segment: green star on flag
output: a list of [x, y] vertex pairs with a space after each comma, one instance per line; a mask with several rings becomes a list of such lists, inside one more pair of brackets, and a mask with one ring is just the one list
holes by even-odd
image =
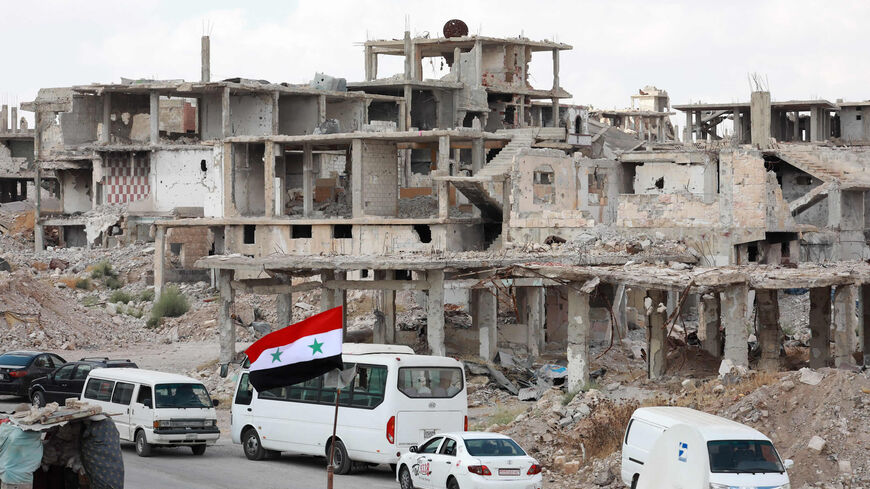
[[271, 354], [272, 358], [272, 363], [281, 361], [281, 356], [282, 352], [281, 352], [280, 348], [276, 348], [275, 352]]
[[319, 352], [319, 353], [323, 354], [322, 348], [323, 344], [324, 343], [318, 343], [317, 339], [315, 337], [314, 339], [314, 343], [310, 345], [307, 346], [312, 349], [312, 355], [314, 355]]

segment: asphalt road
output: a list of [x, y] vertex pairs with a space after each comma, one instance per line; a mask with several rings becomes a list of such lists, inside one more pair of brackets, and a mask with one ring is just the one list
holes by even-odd
[[[151, 489], [155, 488], [178, 489], [322, 489], [326, 487], [325, 459], [321, 457], [296, 456], [285, 454], [279, 458], [260, 461], [251, 461], [245, 458], [240, 445], [233, 445], [226, 431], [227, 426], [222, 426], [222, 434], [217, 444], [208, 448], [203, 456], [194, 456], [188, 448], [155, 449], [151, 457], [143, 458], [136, 455], [133, 443], [121, 442], [125, 466], [125, 489]], [[336, 475], [334, 481], [335, 489], [382, 489], [386, 488], [395, 489], [399, 487], [388, 467], [380, 466], [342, 476]], [[7, 412], [27, 399], [0, 396], [0, 411]], [[219, 411], [219, 426], [228, 422], [228, 413]]]

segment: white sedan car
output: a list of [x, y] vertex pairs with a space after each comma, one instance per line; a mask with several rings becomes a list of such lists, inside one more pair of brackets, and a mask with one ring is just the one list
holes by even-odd
[[397, 465], [397, 479], [403, 489], [470, 489], [474, 488], [513, 489], [542, 489], [541, 465], [509, 437], [498, 433], [480, 432], [440, 433], [428, 439], [418, 447], [411, 447], [411, 451], [400, 458]]

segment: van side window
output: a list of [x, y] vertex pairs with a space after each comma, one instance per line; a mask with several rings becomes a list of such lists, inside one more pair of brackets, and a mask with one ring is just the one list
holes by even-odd
[[91, 399], [99, 401], [109, 402], [111, 398], [113, 389], [115, 383], [113, 381], [101, 380], [102, 379], [91, 378], [87, 383], [84, 395], [85, 398]]
[[125, 405], [129, 405], [131, 400], [133, 391], [134, 389], [134, 385], [129, 383], [120, 382], [119, 381], [115, 387], [114, 392], [112, 396], [112, 402], [115, 403]]
[[244, 373], [241, 378], [234, 402], [235, 404], [244, 405], [250, 405], [253, 397], [253, 388], [249, 381], [249, 373]]
[[144, 405], [146, 400], [150, 401], [150, 403], [153, 407], [152, 394], [152, 390], [150, 386], [144, 385], [140, 385], [140, 386], [137, 398], [137, 403]]
[[357, 374], [352, 385], [353, 393], [353, 397], [351, 400], [351, 406], [356, 407], [372, 408], [378, 406], [383, 402], [385, 390], [387, 373], [387, 368], [383, 366], [363, 366], [361, 365], [357, 367]]

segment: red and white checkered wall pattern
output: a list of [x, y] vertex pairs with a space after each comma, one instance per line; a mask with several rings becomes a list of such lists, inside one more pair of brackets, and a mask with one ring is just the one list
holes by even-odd
[[147, 154], [135, 156], [132, 165], [128, 154], [122, 154], [117, 156], [113, 155], [107, 158], [104, 164], [104, 186], [107, 203], [112, 204], [130, 203], [147, 197], [150, 193], [149, 175], [150, 169]]

